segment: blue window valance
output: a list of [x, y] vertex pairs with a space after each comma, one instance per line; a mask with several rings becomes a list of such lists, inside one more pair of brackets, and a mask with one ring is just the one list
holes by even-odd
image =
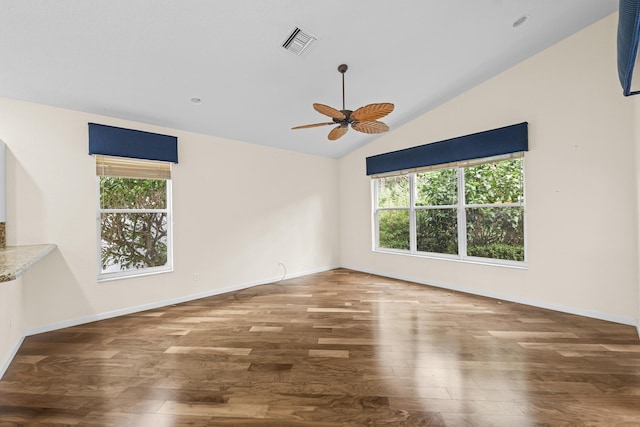
[[456, 162], [528, 151], [528, 122], [518, 124], [459, 137], [369, 157], [366, 158], [367, 175], [381, 174]]
[[633, 82], [634, 78], [640, 79], [640, 70], [635, 70], [636, 59], [638, 51], [638, 44], [640, 37], [640, 0], [619, 0], [619, 7], [617, 41], [617, 62], [619, 79], [625, 96], [634, 95], [640, 93], [638, 87], [639, 82]]
[[89, 123], [89, 154], [96, 154], [141, 159], [163, 161], [178, 163], [177, 137], [98, 124], [93, 123]]

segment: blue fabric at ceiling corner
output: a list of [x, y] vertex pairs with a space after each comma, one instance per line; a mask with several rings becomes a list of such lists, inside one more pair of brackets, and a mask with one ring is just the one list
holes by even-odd
[[623, 89], [623, 94], [626, 96], [638, 94], [638, 91], [631, 92], [631, 85], [640, 34], [640, 0], [620, 0], [619, 5], [619, 11], [617, 41], [617, 58], [619, 79]]
[[177, 137], [98, 124], [93, 123], [89, 123], [89, 154], [98, 154], [122, 157], [164, 161], [178, 163]]
[[528, 151], [528, 122], [522, 123], [428, 144], [369, 157], [366, 160], [367, 175], [379, 174], [454, 162], [495, 156], [512, 153]]

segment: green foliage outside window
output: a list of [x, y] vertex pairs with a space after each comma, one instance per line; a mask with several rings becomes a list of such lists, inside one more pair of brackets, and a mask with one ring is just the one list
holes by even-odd
[[524, 261], [524, 236], [523, 223], [524, 209], [520, 207], [506, 207], [502, 208], [467, 208], [467, 255], [472, 256], [519, 261]]
[[454, 169], [441, 169], [439, 170], [416, 174], [416, 185], [417, 189], [416, 206], [433, 206], [456, 205], [458, 197], [457, 178], [457, 171]]
[[409, 212], [408, 208], [403, 210], [390, 210], [380, 211], [379, 216], [379, 224], [380, 230], [384, 230], [379, 237], [379, 246], [383, 248], [409, 250], [410, 248], [410, 233]]
[[493, 204], [498, 206], [477, 208], [467, 208], [466, 212], [467, 224], [467, 254], [472, 256], [519, 261], [524, 261], [524, 208], [519, 206], [502, 207], [498, 205], [508, 203], [517, 203], [523, 201], [523, 159], [515, 159], [496, 163], [492, 163], [469, 167], [464, 170], [465, 184], [465, 201], [467, 205], [474, 204]]
[[[423, 252], [450, 254], [458, 254], [458, 238], [457, 207], [448, 207], [450, 208], [422, 209], [416, 210], [416, 224], [417, 250]], [[428, 172], [416, 174], [416, 207], [456, 206], [458, 198], [457, 173], [456, 169], [442, 169]]]
[[406, 174], [401, 176], [395, 176], [378, 179], [378, 207], [384, 208], [401, 207], [409, 207], [410, 199], [409, 178]]
[[[523, 201], [523, 159], [516, 159], [464, 168], [464, 193], [466, 208], [464, 212], [466, 221], [467, 255], [488, 258], [518, 261], [524, 261], [524, 207], [502, 204], [517, 204]], [[442, 169], [428, 172], [415, 174], [415, 191], [416, 243], [418, 251], [447, 254], [458, 254], [458, 220], [457, 216], [458, 194], [457, 169]], [[407, 209], [378, 211], [379, 247], [409, 250], [410, 175], [378, 179], [378, 208], [408, 207]]]
[[417, 251], [426, 252], [448, 254], [458, 254], [458, 237], [457, 214], [457, 209], [431, 209], [427, 210], [416, 210], [416, 217]]
[[145, 210], [145, 212], [101, 212], [101, 266], [103, 271], [138, 269], [167, 265], [167, 212], [149, 212], [149, 210], [167, 209], [167, 181], [163, 180], [110, 177], [100, 177], [100, 206], [102, 210], [116, 209], [131, 210]]
[[524, 180], [523, 169], [523, 159], [515, 159], [500, 162], [484, 164], [476, 166], [468, 167], [464, 169], [465, 184], [465, 200], [466, 204], [482, 204], [517, 203], [522, 201]]
[[378, 206], [384, 208], [407, 208], [403, 209], [384, 210], [379, 212], [378, 219], [380, 230], [385, 230], [379, 234], [379, 246], [383, 248], [409, 250], [410, 248], [410, 228], [409, 217], [410, 191], [409, 177], [405, 175], [399, 176], [380, 178], [378, 182]]

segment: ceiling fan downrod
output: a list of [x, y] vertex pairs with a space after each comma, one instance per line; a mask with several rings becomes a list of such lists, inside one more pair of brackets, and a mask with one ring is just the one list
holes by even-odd
[[345, 74], [348, 69], [348, 67], [346, 64], [342, 64], [338, 66], [338, 70], [342, 75], [342, 91], [343, 111], [346, 111], [345, 102]]

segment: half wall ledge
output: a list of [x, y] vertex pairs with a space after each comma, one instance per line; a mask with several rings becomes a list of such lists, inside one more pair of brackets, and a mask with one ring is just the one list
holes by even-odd
[[39, 245], [11, 246], [0, 249], [0, 283], [14, 280], [31, 267], [55, 249], [58, 246], [54, 244], [43, 244]]

